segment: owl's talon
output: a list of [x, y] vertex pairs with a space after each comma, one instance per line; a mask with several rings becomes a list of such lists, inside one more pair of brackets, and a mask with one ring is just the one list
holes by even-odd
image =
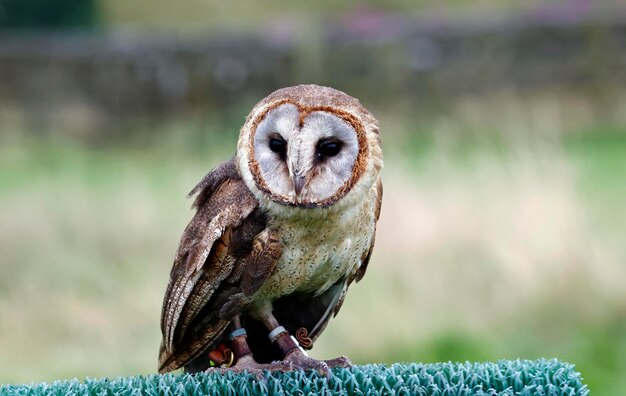
[[332, 377], [331, 367], [327, 363], [326, 361], [314, 359], [305, 355], [300, 349], [294, 349], [285, 356], [283, 362], [288, 362], [297, 368], [303, 370], [312, 370], [316, 371], [320, 374], [328, 378]]
[[350, 360], [345, 356], [339, 356], [339, 357], [332, 359], [323, 361], [331, 368], [351, 368], [352, 364]]

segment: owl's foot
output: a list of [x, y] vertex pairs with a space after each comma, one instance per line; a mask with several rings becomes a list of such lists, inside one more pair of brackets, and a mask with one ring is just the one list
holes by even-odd
[[[284, 356], [283, 361], [293, 365], [295, 368], [303, 370], [313, 370], [328, 378], [332, 377], [331, 368], [340, 367], [351, 367], [351, 362], [345, 357], [341, 357], [329, 360], [319, 360], [309, 357], [300, 346], [296, 338], [289, 335], [286, 329], [281, 326], [277, 326], [270, 332], [269, 339], [278, 346]], [[273, 318], [273, 322], [277, 323]]]
[[328, 378], [332, 377], [331, 368], [348, 368], [352, 366], [350, 360], [346, 357], [340, 357], [328, 360], [318, 360], [308, 356], [299, 349], [294, 349], [287, 354], [282, 362], [288, 362], [296, 368], [303, 370], [314, 370]]
[[238, 358], [235, 364], [229, 367], [212, 367], [206, 370], [206, 372], [211, 373], [215, 372], [217, 373], [224, 374], [229, 372], [238, 373], [247, 373], [254, 376], [260, 380], [264, 380], [265, 371], [277, 371], [286, 372], [294, 370], [294, 366], [288, 363], [289, 362], [278, 361], [266, 364], [256, 362], [251, 354], [247, 354]]
[[320, 375], [324, 375], [328, 378], [332, 377], [331, 367], [325, 361], [321, 360], [314, 359], [306, 355], [299, 349], [294, 349], [285, 356], [283, 362], [287, 362], [295, 367], [295, 368], [303, 370], [312, 370], [317, 371]]
[[[264, 371], [278, 371], [285, 372], [294, 370], [294, 367], [288, 362], [277, 361], [270, 363], [263, 364], [257, 362], [254, 358], [247, 342], [246, 330], [238, 326], [234, 331], [229, 334], [230, 343], [231, 349], [225, 350], [218, 345], [218, 350], [223, 352], [227, 350], [230, 354], [230, 363], [225, 363], [227, 366], [215, 367], [209, 368], [206, 372], [217, 372], [223, 374], [228, 372], [239, 373], [247, 373], [255, 376], [260, 380], [265, 380]], [[216, 359], [217, 355], [212, 357], [210, 353], [211, 360], [218, 365], [224, 364], [224, 359]], [[228, 365], [234, 361], [234, 365], [228, 366]]]

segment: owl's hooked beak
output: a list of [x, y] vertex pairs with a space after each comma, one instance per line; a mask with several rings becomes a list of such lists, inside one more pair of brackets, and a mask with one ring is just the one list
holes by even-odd
[[306, 182], [305, 173], [306, 175], [306, 167], [302, 162], [299, 146], [302, 142], [297, 138], [292, 140], [292, 144], [288, 149], [288, 160], [287, 162], [289, 174], [292, 180], [294, 195], [293, 199], [294, 203], [298, 205], [302, 203], [302, 195]]
[[293, 177], [293, 182], [296, 202], [300, 202], [300, 196], [304, 186], [305, 182], [305, 178], [301, 175], [295, 174]]

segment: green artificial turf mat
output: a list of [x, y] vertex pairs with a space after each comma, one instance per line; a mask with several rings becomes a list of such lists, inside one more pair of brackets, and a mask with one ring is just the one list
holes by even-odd
[[566, 395], [588, 395], [589, 391], [582, 381], [581, 375], [575, 371], [573, 365], [555, 360], [541, 360], [532, 361], [523, 360], [475, 363], [397, 364], [390, 366], [374, 364], [354, 367], [350, 369], [335, 369], [330, 380], [313, 372], [266, 373], [264, 381], [250, 375], [229, 373], [222, 375], [214, 373], [150, 375], [144, 376], [58, 381], [51, 383], [35, 383], [28, 385], [5, 385], [0, 387], [0, 395], [207, 395], [230, 395], [295, 394], [300, 395], [321, 394], [370, 395], [523, 395], [543, 395], [547, 396]]

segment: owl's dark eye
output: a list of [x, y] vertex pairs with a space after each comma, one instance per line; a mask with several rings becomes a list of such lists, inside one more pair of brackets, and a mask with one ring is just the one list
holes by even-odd
[[269, 139], [269, 146], [270, 150], [276, 153], [283, 155], [285, 154], [287, 146], [287, 142], [281, 137], [273, 137]]
[[334, 139], [328, 140], [322, 140], [318, 143], [317, 148], [317, 152], [319, 156], [324, 157], [333, 157], [337, 155], [341, 150], [342, 146], [342, 142]]

